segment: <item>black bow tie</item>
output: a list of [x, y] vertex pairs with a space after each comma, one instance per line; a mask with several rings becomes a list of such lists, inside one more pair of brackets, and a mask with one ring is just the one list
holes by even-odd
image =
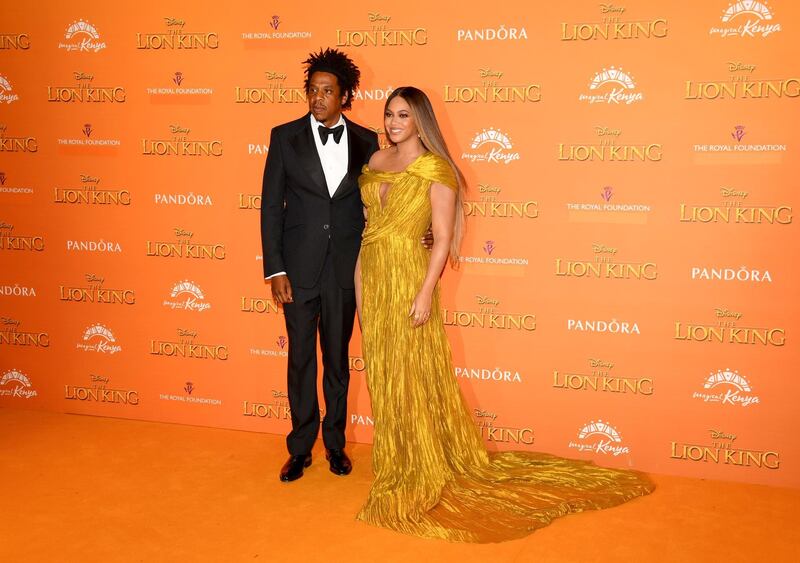
[[326, 127], [323, 125], [319, 125], [318, 129], [320, 136], [322, 144], [325, 145], [328, 139], [329, 135], [333, 135], [334, 142], [338, 144], [343, 134], [344, 130], [344, 125], [339, 125], [335, 127], [331, 128]]

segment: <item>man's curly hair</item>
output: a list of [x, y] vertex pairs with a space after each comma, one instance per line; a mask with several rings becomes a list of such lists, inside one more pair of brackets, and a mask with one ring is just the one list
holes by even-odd
[[353, 61], [343, 52], [335, 49], [328, 48], [317, 53], [310, 53], [309, 58], [302, 62], [306, 65], [304, 87], [308, 94], [310, 79], [315, 72], [327, 72], [336, 76], [342, 93], [347, 95], [347, 99], [342, 105], [343, 110], [350, 109], [353, 96], [359, 85], [360, 77], [360, 71]]

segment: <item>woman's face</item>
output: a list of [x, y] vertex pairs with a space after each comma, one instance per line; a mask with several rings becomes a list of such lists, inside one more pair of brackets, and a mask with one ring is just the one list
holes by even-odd
[[418, 130], [409, 104], [399, 96], [395, 96], [389, 103], [386, 109], [384, 120], [384, 125], [387, 137], [393, 144], [398, 144], [417, 135]]

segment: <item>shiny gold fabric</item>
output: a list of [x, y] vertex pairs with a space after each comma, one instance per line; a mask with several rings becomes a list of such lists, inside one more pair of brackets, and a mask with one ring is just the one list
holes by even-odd
[[[368, 499], [357, 518], [367, 523], [418, 536], [469, 542], [494, 542], [518, 538], [550, 523], [555, 518], [573, 512], [610, 507], [654, 490], [647, 477], [634, 472], [602, 468], [586, 462], [527, 452], [488, 453], [464, 402], [453, 371], [451, 355], [442, 320], [438, 288], [435, 292], [430, 320], [420, 328], [411, 328], [409, 317], [410, 306], [425, 276], [430, 253], [419, 243], [431, 220], [429, 189], [432, 181], [455, 188], [457, 182], [447, 162], [427, 152], [399, 174], [364, 169], [359, 181], [363, 201], [368, 210], [368, 226], [362, 239], [361, 262], [363, 293], [362, 315], [363, 347], [375, 425], [373, 453], [374, 481]], [[381, 183], [390, 187], [383, 205], [380, 198]]]

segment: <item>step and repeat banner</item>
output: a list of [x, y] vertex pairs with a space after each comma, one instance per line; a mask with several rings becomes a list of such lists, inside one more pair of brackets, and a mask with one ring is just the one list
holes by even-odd
[[[259, 219], [261, 181], [271, 127], [306, 114], [302, 60], [322, 47], [340, 47], [358, 63], [363, 75], [350, 118], [377, 131], [384, 146], [382, 106], [394, 87], [413, 84], [429, 94], [451, 150], [468, 180], [468, 228], [460, 270], [446, 270], [441, 286], [456, 376], [489, 448], [535, 450], [660, 473], [800, 487], [798, 426], [798, 230], [797, 225], [800, 86], [800, 8], [793, 0], [597, 3], [461, 2], [443, 5], [411, 0], [393, 9], [360, 0], [333, 7], [234, 0], [226, 4], [165, 2], [124, 12], [116, 3], [57, 4], [37, 10], [18, 2], [4, 6], [0, 28], [0, 406], [201, 425], [282, 434], [291, 428], [285, 378], [287, 341], [283, 317], [262, 277]], [[370, 443], [373, 424], [358, 331], [352, 340], [348, 438]]]

